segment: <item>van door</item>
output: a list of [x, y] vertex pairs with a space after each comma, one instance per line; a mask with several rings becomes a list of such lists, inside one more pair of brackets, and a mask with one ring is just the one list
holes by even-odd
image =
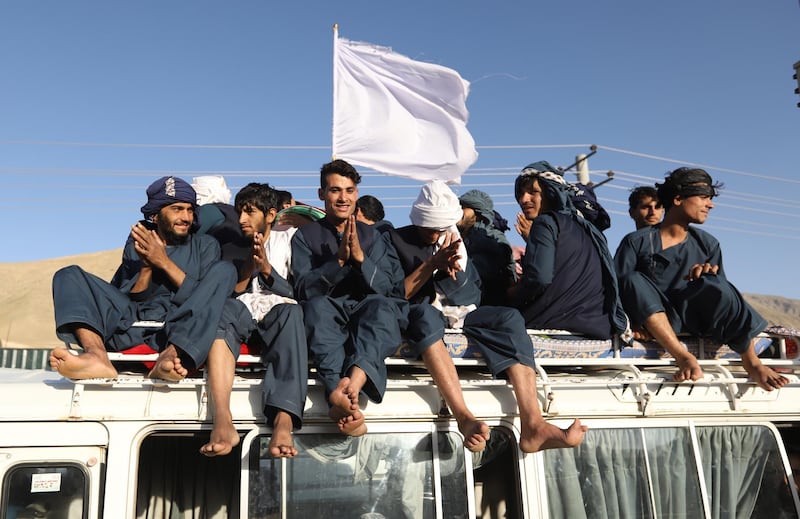
[[0, 519], [54, 518], [59, 519], [96, 519], [101, 517], [100, 510], [101, 491], [103, 487], [107, 433], [100, 424], [86, 423], [28, 423], [24, 424], [1, 424], [2, 436], [0, 440], [0, 487], [2, 494], [0, 501]]

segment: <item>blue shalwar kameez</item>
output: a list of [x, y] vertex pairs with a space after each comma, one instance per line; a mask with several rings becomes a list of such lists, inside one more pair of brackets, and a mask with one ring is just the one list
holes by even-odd
[[[576, 220], [581, 216], [564, 212], [551, 211], [542, 214], [533, 221], [523, 259], [523, 272], [517, 287], [515, 304], [523, 314], [527, 327], [535, 329], [561, 329], [582, 334], [592, 338], [607, 339], [612, 336], [612, 317], [618, 300], [610, 255], [607, 250], [604, 237], [587, 222], [584, 226]], [[618, 329], [625, 327], [623, 322]]]
[[481, 282], [482, 298], [481, 303], [485, 305], [503, 305], [506, 300], [506, 290], [516, 282], [516, 265], [511, 246], [504, 233], [497, 229], [492, 225], [478, 220], [468, 232], [461, 235], [470, 260], [474, 265], [480, 277]]
[[[265, 373], [262, 385], [264, 409], [268, 424], [272, 424], [278, 411], [284, 411], [292, 416], [294, 428], [299, 429], [302, 425], [302, 417], [307, 393], [308, 349], [303, 319], [303, 310], [299, 304], [286, 303], [273, 306], [257, 324], [253, 331], [258, 337], [251, 335], [248, 342], [255, 340], [260, 343], [261, 349], [260, 355], [265, 368]], [[285, 297], [293, 298], [294, 294], [291, 284], [273, 269], [269, 277], [259, 274], [255, 276], [248, 287], [248, 291], [253, 291], [253, 285], [257, 282], [256, 293], [270, 293]]]
[[[294, 428], [299, 429], [302, 425], [302, 418], [307, 392], [308, 354], [301, 306], [297, 304], [278, 304], [272, 307], [257, 324], [243, 303], [235, 299], [227, 301], [220, 325], [219, 338], [224, 338], [231, 348], [234, 358], [238, 358], [242, 341], [258, 348], [265, 371], [262, 384], [263, 406], [267, 424], [271, 426], [278, 411], [283, 411], [291, 415]], [[229, 204], [215, 203], [199, 206], [202, 225], [198, 232], [206, 232], [217, 239], [220, 244], [223, 260], [231, 262], [240, 273], [239, 279], [249, 275], [244, 268], [252, 268], [253, 242], [242, 234], [239, 222], [239, 215], [234, 206]], [[252, 277], [245, 291], [282, 296], [290, 298], [294, 297], [292, 285], [273, 268], [269, 277], [259, 273]], [[275, 259], [268, 257], [271, 262]]]
[[[101, 336], [109, 351], [122, 351], [138, 344], [146, 344], [159, 352], [171, 344], [187, 356], [193, 367], [198, 367], [205, 362], [212, 343], [217, 336], [221, 315], [236, 282], [236, 272], [231, 264], [219, 261], [220, 249], [216, 240], [207, 235], [189, 235], [186, 244], [166, 247], [167, 256], [187, 275], [180, 287], [176, 289], [164, 273], [156, 270], [147, 289], [139, 293], [129, 293], [138, 278], [142, 263], [134, 248], [133, 240], [129, 239], [124, 249], [122, 263], [110, 283], [75, 266], [66, 267], [55, 273], [53, 280], [53, 293], [57, 336], [66, 342], [78, 343], [71, 326], [79, 325], [91, 328]], [[131, 326], [136, 321], [164, 321], [163, 328], [156, 330]]]
[[385, 391], [387, 374], [384, 359], [394, 353], [401, 343], [400, 324], [406, 318], [400, 307], [404, 302], [398, 299], [390, 270], [397, 265], [393, 250], [386, 247], [378, 232], [368, 225], [357, 221], [358, 240], [364, 253], [364, 260], [359, 268], [348, 263], [340, 267], [337, 256], [341, 235], [326, 218], [298, 228], [292, 240], [292, 270], [296, 297], [303, 303], [305, 328], [310, 352], [327, 395], [335, 390], [339, 382], [355, 365], [365, 372], [367, 381], [362, 390], [372, 401], [381, 402]]
[[[747, 349], [752, 339], [767, 326], [766, 321], [746, 303], [740, 293], [726, 278], [722, 263], [722, 255], [719, 243], [712, 235], [700, 229], [690, 226], [685, 241], [662, 250], [660, 226], [644, 228], [629, 234], [622, 240], [614, 256], [623, 306], [634, 325], [641, 326], [648, 317], [657, 312], [665, 312], [675, 332], [711, 337], [740, 353]], [[705, 274], [693, 282], [685, 279], [693, 265], [706, 263], [719, 266], [717, 275]]]
[[[498, 376], [509, 367], [517, 363], [533, 367], [533, 350], [521, 314], [513, 308], [493, 306], [482, 306], [466, 315], [462, 331], [471, 342], [477, 346], [494, 376]], [[420, 353], [436, 341], [443, 338], [446, 322], [442, 312], [431, 305], [438, 293], [443, 305], [454, 306], [481, 305], [480, 277], [469, 259], [466, 270], [457, 272], [455, 281], [445, 272], [435, 273], [410, 300], [408, 326], [405, 331], [407, 340]], [[397, 251], [396, 255], [402, 267], [403, 275], [398, 281], [398, 287], [403, 287], [405, 276], [415, 271], [423, 261], [434, 254], [434, 245], [425, 244], [421, 241], [416, 227], [412, 225], [384, 233], [384, 240]]]

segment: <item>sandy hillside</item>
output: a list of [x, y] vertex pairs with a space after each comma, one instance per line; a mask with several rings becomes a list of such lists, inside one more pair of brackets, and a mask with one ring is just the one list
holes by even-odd
[[[121, 248], [109, 251], [32, 262], [16, 263], [0, 263], [0, 345], [7, 347], [50, 347], [60, 344], [55, 335], [51, 287], [52, 276], [60, 267], [76, 264], [106, 280], [110, 279], [118, 266], [121, 256]], [[771, 323], [800, 328], [800, 301], [773, 296], [745, 294], [747, 300]]]
[[121, 259], [122, 248], [109, 251], [32, 262], [12, 263], [0, 263], [0, 344], [5, 347], [48, 347], [60, 344], [55, 335], [51, 285], [53, 274], [63, 266], [76, 264], [106, 280], [111, 279]]

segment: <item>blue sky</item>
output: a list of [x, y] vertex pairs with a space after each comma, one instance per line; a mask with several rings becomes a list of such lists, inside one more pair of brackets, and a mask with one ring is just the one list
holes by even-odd
[[[733, 0], [505, 2], [341, 2], [79, 1], [5, 1], [0, 4], [0, 223], [0, 262], [28, 261], [121, 248], [130, 225], [138, 219], [146, 185], [164, 173], [186, 177], [222, 172], [234, 191], [250, 181], [265, 181], [292, 191], [297, 199], [315, 204], [318, 166], [330, 159], [332, 104], [332, 25], [338, 23], [341, 37], [384, 45], [412, 58], [450, 66], [471, 82], [469, 126], [481, 156], [454, 190], [485, 189], [508, 220], [514, 219], [513, 178], [525, 164], [543, 159], [565, 167], [594, 143], [601, 149], [589, 162], [596, 183], [614, 170], [614, 180], [598, 189], [599, 198], [612, 215], [612, 228], [606, 233], [612, 251], [632, 226], [626, 214], [627, 191], [636, 184], [651, 184], [682, 163], [702, 164], [726, 186], [705, 228], [722, 241], [727, 274], [742, 291], [800, 298], [796, 267], [800, 251], [798, 228], [800, 117], [792, 64], [800, 59], [800, 5], [796, 0], [750, 1]], [[382, 198], [395, 225], [404, 225], [420, 184], [363, 169], [362, 191]], [[509, 239], [522, 243], [512, 230]]]

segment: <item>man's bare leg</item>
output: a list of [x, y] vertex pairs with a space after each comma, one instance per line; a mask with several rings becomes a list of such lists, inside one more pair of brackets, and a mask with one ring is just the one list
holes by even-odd
[[148, 378], [161, 379], [176, 382], [181, 380], [188, 375], [188, 371], [182, 364], [177, 348], [170, 343], [167, 348], [160, 352], [154, 366], [148, 374]]
[[329, 415], [338, 425], [340, 432], [350, 436], [361, 436], [367, 432], [365, 420], [358, 401], [359, 394], [366, 381], [366, 374], [360, 367], [354, 366], [350, 371], [349, 376], [343, 377], [336, 388], [329, 397], [330, 410]]
[[116, 378], [118, 374], [110, 361], [101, 336], [93, 330], [85, 327], [75, 327], [74, 332], [78, 341], [84, 352], [78, 355], [74, 355], [65, 348], [57, 348], [51, 351], [49, 361], [52, 368], [65, 377], [77, 380], [95, 378]]
[[568, 429], [562, 429], [548, 422], [542, 417], [536, 392], [536, 374], [533, 368], [520, 364], [515, 364], [507, 369], [506, 373], [516, 395], [520, 416], [521, 424], [520, 449], [524, 452], [530, 453], [552, 448], [570, 448], [579, 445], [583, 440], [588, 427], [582, 425], [578, 419], [574, 420]]
[[240, 442], [239, 435], [233, 423], [230, 405], [230, 399], [235, 371], [235, 359], [226, 342], [221, 339], [216, 339], [212, 344], [207, 360], [209, 390], [213, 407], [213, 425], [209, 442], [200, 447], [200, 452], [209, 457], [225, 455], [229, 454]]
[[457, 372], [452, 360], [446, 349], [443, 341], [439, 340], [424, 351], [422, 357], [426, 366], [445, 401], [456, 419], [460, 431], [465, 438], [464, 444], [471, 452], [479, 452], [483, 450], [489, 437], [489, 426], [484, 422], [476, 419], [467, 406], [464, 400]]
[[649, 316], [644, 322], [644, 326], [651, 336], [672, 355], [678, 366], [678, 370], [673, 377], [675, 381], [679, 382], [687, 380], [697, 380], [703, 378], [703, 372], [695, 356], [686, 350], [678, 339], [665, 313], [663, 312], [658, 312]]
[[272, 457], [276, 457], [292, 458], [298, 454], [298, 450], [294, 447], [292, 434], [293, 426], [292, 416], [288, 413], [284, 411], [278, 411], [276, 415], [272, 426], [273, 430], [269, 445], [269, 452]]
[[760, 387], [768, 392], [784, 386], [790, 381], [787, 378], [777, 373], [769, 367], [764, 365], [755, 352], [754, 346], [757, 338], [753, 338], [746, 351], [741, 354], [743, 366], [752, 380]]

